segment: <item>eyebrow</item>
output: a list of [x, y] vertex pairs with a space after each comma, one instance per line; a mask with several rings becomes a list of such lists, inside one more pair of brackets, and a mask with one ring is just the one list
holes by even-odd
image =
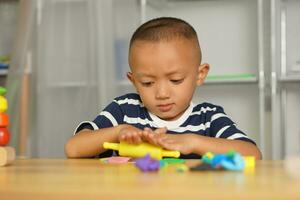
[[141, 73], [137, 73], [135, 74], [139, 77], [142, 77], [147, 76], [145, 77], [150, 77], [154, 78], [155, 76], [149, 74]]
[[[141, 73], [141, 72], [135, 74], [139, 77], [143, 77], [144, 76], [154, 78], [155, 76], [145, 73]], [[170, 76], [176, 74], [180, 74], [180, 72], [176, 71], [172, 71], [170, 72], [165, 75]]]

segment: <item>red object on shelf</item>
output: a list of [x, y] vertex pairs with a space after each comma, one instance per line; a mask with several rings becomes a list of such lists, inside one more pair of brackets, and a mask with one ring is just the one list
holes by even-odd
[[8, 144], [9, 142], [10, 137], [9, 130], [6, 128], [0, 127], [0, 146], [4, 146]]
[[0, 127], [7, 127], [9, 124], [9, 116], [8, 115], [4, 113], [0, 113]]

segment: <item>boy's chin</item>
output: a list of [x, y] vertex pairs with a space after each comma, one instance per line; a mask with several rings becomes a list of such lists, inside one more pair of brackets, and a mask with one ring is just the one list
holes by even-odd
[[163, 115], [165, 114], [159, 114], [161, 115], [156, 115], [161, 119], [167, 121], [172, 121], [178, 119], [180, 116], [168, 114]]

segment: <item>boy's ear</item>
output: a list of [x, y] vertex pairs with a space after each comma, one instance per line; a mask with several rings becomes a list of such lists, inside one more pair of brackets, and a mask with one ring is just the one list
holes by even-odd
[[134, 78], [132, 72], [127, 72], [127, 77], [129, 81], [133, 84], [134, 84]]
[[210, 66], [209, 65], [208, 63], [205, 63], [203, 64], [198, 67], [198, 71], [197, 84], [199, 86], [203, 84], [207, 75], [209, 71]]
[[133, 75], [132, 72], [127, 72], [127, 76], [128, 80], [132, 83], [136, 90], [138, 93], [138, 91], [137, 87], [135, 83], [136, 83]]

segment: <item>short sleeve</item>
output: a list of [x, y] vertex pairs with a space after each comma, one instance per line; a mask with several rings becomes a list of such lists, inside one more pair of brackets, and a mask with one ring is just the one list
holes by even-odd
[[84, 129], [97, 130], [103, 128], [113, 127], [123, 123], [124, 114], [123, 113], [119, 105], [114, 101], [108, 105], [93, 121], [84, 121], [79, 124], [75, 130], [74, 133], [75, 134], [80, 131]]
[[252, 140], [242, 131], [238, 129], [236, 125], [228, 116], [224, 111], [222, 107], [216, 105], [216, 109], [212, 116], [211, 114], [210, 127], [210, 133], [209, 133], [211, 137], [222, 138], [236, 140], [240, 140], [250, 142], [256, 145], [256, 143]]
[[[123, 123], [123, 113], [119, 105], [114, 101], [108, 105], [93, 121], [84, 121], [80, 123], [77, 127], [74, 132], [74, 135], [80, 131], [84, 129], [97, 130], [103, 128], [113, 127]], [[108, 157], [114, 155], [114, 153], [112, 150], [108, 150], [96, 156], [99, 158], [106, 157]]]

